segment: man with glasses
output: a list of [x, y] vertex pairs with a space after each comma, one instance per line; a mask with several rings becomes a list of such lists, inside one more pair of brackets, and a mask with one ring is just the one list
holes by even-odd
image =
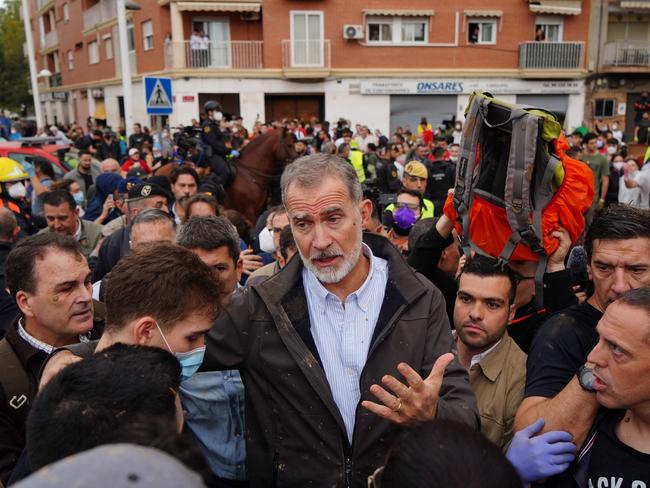
[[397, 194], [395, 203], [388, 206], [384, 212], [383, 219], [384, 226], [389, 229], [388, 236], [391, 241], [404, 255], [409, 255], [408, 238], [411, 230], [416, 222], [424, 218], [431, 218], [425, 216], [424, 200], [421, 194], [415, 190], [404, 188]]
[[[404, 175], [401, 181], [403, 190], [405, 189], [417, 192], [421, 197], [421, 208], [418, 208], [418, 219], [434, 218], [434, 204], [428, 199], [424, 198], [424, 192], [427, 186], [428, 174], [427, 169], [424, 164], [417, 161], [411, 161], [405, 166]], [[395, 209], [395, 204], [391, 204], [386, 207], [384, 211], [394, 213]], [[416, 205], [415, 201], [410, 203]]]

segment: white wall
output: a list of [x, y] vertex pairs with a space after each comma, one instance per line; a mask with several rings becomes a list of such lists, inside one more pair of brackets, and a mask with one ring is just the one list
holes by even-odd
[[377, 129], [386, 136], [389, 132], [390, 112], [390, 95], [364, 95], [358, 94], [358, 88], [354, 88], [361, 81], [357, 79], [345, 79], [340, 81], [334, 80], [325, 82], [325, 118], [334, 126], [340, 117], [350, 121], [353, 127], [358, 123], [367, 125], [373, 133]]
[[122, 95], [122, 90], [121, 86], [110, 86], [104, 88], [104, 95], [107, 123], [114, 131], [118, 130], [121, 123], [119, 112], [119, 104], [118, 97]]
[[568, 135], [577, 127], [579, 127], [584, 119], [585, 97], [584, 88], [581, 94], [572, 94], [568, 96], [568, 104], [564, 127]]

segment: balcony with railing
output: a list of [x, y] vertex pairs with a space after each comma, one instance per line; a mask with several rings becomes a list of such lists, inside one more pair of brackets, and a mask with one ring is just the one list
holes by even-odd
[[647, 71], [650, 67], [650, 41], [617, 41], [604, 44], [604, 50], [603, 63], [607, 69], [622, 69], [628, 71], [638, 71], [636, 70]]
[[43, 44], [41, 48], [43, 50], [50, 49], [58, 45], [58, 35], [56, 30], [53, 30], [44, 34], [43, 40]]
[[165, 64], [167, 68], [194, 69], [219, 70], [255, 70], [263, 68], [263, 58], [262, 49], [263, 41], [211, 41], [200, 45], [190, 41], [168, 42], [165, 49]]
[[282, 67], [284, 75], [289, 78], [323, 78], [329, 75], [331, 67], [331, 48], [329, 39], [322, 39], [318, 40], [282, 40]]
[[88, 30], [93, 28], [97, 25], [102, 24], [116, 18], [116, 4], [115, 0], [100, 0], [99, 2], [83, 12], [83, 22], [84, 30]]
[[584, 56], [585, 46], [584, 42], [542, 42], [532, 41], [528, 42], [520, 43], [519, 50], [519, 67], [523, 70], [580, 70], [584, 65]]
[[63, 85], [61, 72], [57, 73], [53, 73], [49, 78], [49, 86], [50, 88], [54, 88], [59, 87]]

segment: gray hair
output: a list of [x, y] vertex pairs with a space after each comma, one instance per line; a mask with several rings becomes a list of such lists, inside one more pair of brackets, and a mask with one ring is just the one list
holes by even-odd
[[153, 224], [164, 223], [171, 224], [174, 229], [176, 228], [176, 224], [173, 218], [167, 213], [159, 209], [148, 209], [138, 213], [133, 220], [131, 228], [131, 232], [133, 232], [133, 228], [138, 225], [145, 224]]
[[188, 249], [194, 249], [213, 250], [227, 245], [229, 253], [235, 264], [236, 264], [239, 258], [241, 249], [239, 236], [235, 227], [230, 221], [223, 217], [212, 216], [190, 217], [180, 228], [177, 238], [177, 244]]
[[324, 178], [328, 176], [334, 176], [340, 179], [344, 183], [351, 198], [354, 204], [358, 205], [361, 201], [363, 196], [362, 189], [355, 171], [350, 163], [343, 159], [337, 156], [325, 154], [315, 154], [304, 156], [297, 159], [286, 167], [282, 175], [280, 184], [281, 188], [283, 205], [287, 209], [287, 197], [289, 186], [294, 183], [299, 186], [305, 188], [313, 188], [321, 184]]

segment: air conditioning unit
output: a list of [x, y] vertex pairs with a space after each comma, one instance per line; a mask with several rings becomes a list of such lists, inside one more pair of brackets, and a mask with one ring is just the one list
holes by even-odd
[[260, 12], [242, 12], [240, 15], [240, 19], [243, 21], [256, 21], [260, 20]]
[[363, 34], [363, 25], [355, 25], [347, 24], [343, 26], [343, 37], [346, 39], [363, 39], [364, 35]]

